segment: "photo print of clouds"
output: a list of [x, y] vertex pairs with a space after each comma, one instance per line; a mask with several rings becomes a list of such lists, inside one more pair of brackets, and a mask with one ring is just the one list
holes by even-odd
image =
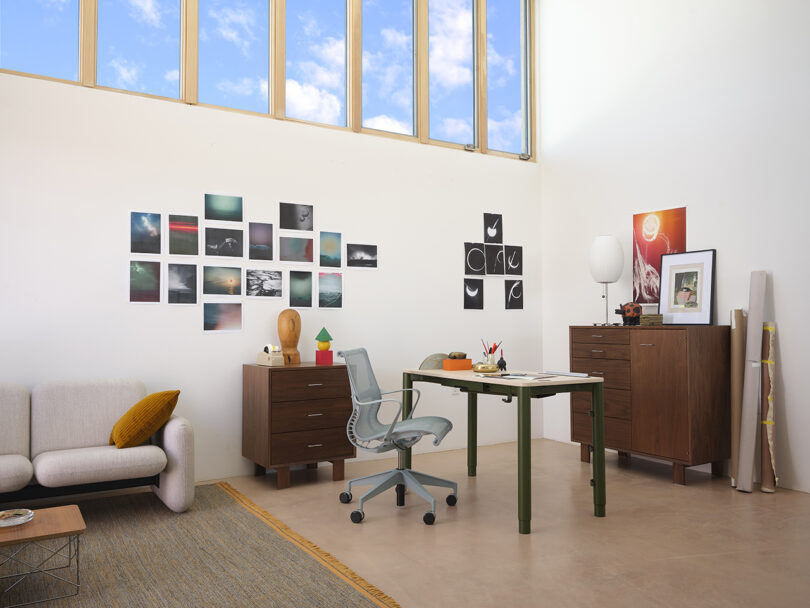
[[243, 221], [243, 202], [242, 197], [210, 194], [205, 194], [205, 219], [210, 220], [230, 221], [239, 222]]
[[145, 302], [156, 303], [160, 302], [160, 262], [142, 261], [130, 261], [130, 302]]
[[131, 224], [130, 228], [131, 238], [131, 243], [130, 252], [133, 253], [161, 254], [161, 217], [160, 213], [131, 212]]
[[313, 262], [313, 238], [285, 237], [281, 236], [279, 240], [279, 260], [283, 262]]
[[169, 263], [167, 273], [168, 295], [168, 302], [171, 304], [197, 304], [197, 265], [193, 264], [179, 264]]
[[377, 268], [378, 260], [377, 245], [347, 244], [347, 259], [346, 263], [348, 267], [367, 268]]
[[328, 273], [320, 272], [319, 275], [318, 287], [319, 301], [319, 308], [342, 308], [342, 297], [343, 293], [342, 280], [342, 273]]
[[503, 243], [503, 234], [502, 215], [498, 214], [484, 213], [484, 243]]
[[205, 231], [205, 254], [209, 256], [242, 257], [243, 253], [243, 247], [244, 231], [236, 229], [213, 228], [207, 227]]
[[464, 278], [464, 309], [468, 310], [472, 309], [477, 310], [483, 310], [484, 306], [484, 283], [483, 279]]
[[197, 216], [179, 215], [169, 215], [169, 253], [172, 255], [198, 255], [199, 251], [198, 240], [199, 242], [199, 228]]
[[508, 275], [523, 275], [523, 261], [522, 246], [517, 246], [505, 245], [505, 273]]
[[314, 227], [313, 214], [314, 216], [314, 210], [312, 205], [286, 203], [280, 202], [280, 229], [308, 231], [312, 231]]
[[486, 270], [486, 274], [491, 275], [503, 275], [505, 267], [504, 256], [504, 249], [503, 245], [485, 245]]
[[241, 269], [236, 267], [204, 266], [203, 271], [203, 295], [241, 295]]
[[279, 298], [282, 297], [282, 275], [281, 271], [262, 270], [246, 269], [246, 296]]
[[505, 282], [505, 306], [507, 310], [512, 310], [523, 309], [523, 280], [509, 280], [508, 278]]
[[486, 274], [486, 261], [483, 243], [474, 243], [464, 242], [465, 258], [465, 270], [464, 274], [469, 275], [482, 275]]
[[268, 223], [249, 222], [249, 259], [258, 260], [273, 260], [273, 225]]
[[289, 307], [312, 308], [312, 273], [304, 271], [290, 271], [289, 286]]
[[240, 331], [242, 327], [242, 303], [217, 303], [205, 302], [203, 306], [203, 331]]
[[342, 237], [341, 233], [335, 232], [328, 232], [320, 231], [320, 267], [327, 267], [340, 268], [342, 264], [341, 253], [342, 255]]

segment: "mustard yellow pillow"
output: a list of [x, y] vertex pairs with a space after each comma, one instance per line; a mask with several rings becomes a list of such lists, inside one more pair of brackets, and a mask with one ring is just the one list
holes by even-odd
[[142, 444], [168, 421], [176, 405], [180, 390], [171, 390], [150, 394], [131, 407], [115, 424], [110, 435], [109, 444], [120, 448], [134, 447]]

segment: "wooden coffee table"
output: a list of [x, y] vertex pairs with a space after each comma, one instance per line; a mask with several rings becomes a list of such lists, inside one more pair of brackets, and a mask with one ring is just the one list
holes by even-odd
[[[31, 575], [38, 574], [54, 578], [65, 583], [75, 591], [52, 597], [45, 597], [5, 606], [9, 608], [77, 595], [80, 589], [79, 566], [79, 537], [87, 529], [77, 504], [57, 507], [34, 510], [34, 516], [32, 520], [22, 525], [0, 528], [0, 568], [6, 565], [13, 565], [22, 568], [14, 573], [0, 576], [0, 606], [11, 595], [18, 584]], [[25, 554], [25, 549], [36, 545], [37, 554], [45, 555], [32, 562]], [[42, 542], [50, 539], [59, 539], [52, 547]], [[75, 562], [75, 581], [65, 577], [72, 574]]]

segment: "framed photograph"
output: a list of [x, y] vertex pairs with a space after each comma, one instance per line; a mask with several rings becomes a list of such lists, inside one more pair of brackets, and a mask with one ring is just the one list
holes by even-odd
[[167, 299], [169, 304], [197, 304], [197, 282], [198, 268], [196, 264], [184, 264], [168, 263], [167, 280]]
[[513, 280], [507, 279], [505, 282], [505, 306], [506, 310], [523, 310], [523, 280]]
[[342, 273], [336, 272], [319, 272], [318, 283], [318, 304], [319, 308], [327, 308], [338, 309], [342, 308], [343, 286]]
[[160, 303], [160, 261], [140, 261], [132, 260], [129, 262], [130, 274], [130, 283], [129, 302], [135, 302]]
[[208, 256], [243, 257], [243, 251], [244, 231], [237, 229], [227, 229], [206, 227], [205, 232], [205, 254]]
[[249, 237], [249, 243], [248, 250], [250, 260], [273, 260], [273, 225], [268, 223], [250, 222], [248, 231]]
[[376, 245], [352, 244], [347, 242], [346, 259], [346, 263], [347, 267], [356, 268], [378, 268], [378, 250]]
[[253, 297], [279, 298], [283, 295], [282, 282], [282, 272], [262, 269], [246, 269], [246, 296]]
[[313, 239], [309, 238], [289, 237], [281, 236], [279, 240], [279, 260], [283, 262], [297, 262], [312, 263], [314, 259], [313, 254]]
[[661, 255], [661, 269], [659, 287], [659, 314], [663, 315], [663, 324], [704, 324], [709, 325], [713, 323], [713, 295], [715, 280], [714, 268], [715, 264], [716, 249], [668, 254]]
[[130, 252], [140, 254], [161, 254], [161, 213], [139, 212], [130, 212], [130, 233], [131, 241]]
[[313, 219], [314, 209], [313, 205], [300, 204], [280, 202], [279, 208], [280, 218], [280, 229], [287, 230], [313, 231], [314, 225]]
[[174, 255], [198, 255], [199, 251], [198, 240], [199, 242], [199, 224], [197, 216], [179, 215], [169, 214], [169, 254]]
[[206, 332], [228, 332], [241, 331], [242, 327], [242, 303], [235, 303], [205, 302], [203, 305], [203, 330]]
[[484, 243], [476, 243], [464, 242], [465, 256], [465, 266], [464, 275], [486, 275], [486, 265]]
[[226, 295], [237, 296], [241, 295], [241, 268], [237, 267], [203, 266], [203, 295]]
[[312, 286], [312, 273], [305, 271], [290, 271], [289, 278], [289, 306], [295, 308], [312, 308], [312, 297], [313, 293]]
[[204, 199], [205, 215], [205, 219], [210, 220], [241, 222], [243, 221], [243, 199], [239, 196], [234, 196], [211, 194], [205, 194]]
[[342, 268], [342, 233], [321, 231], [320, 234], [320, 267]]
[[484, 279], [468, 278], [464, 278], [464, 310], [484, 310]]

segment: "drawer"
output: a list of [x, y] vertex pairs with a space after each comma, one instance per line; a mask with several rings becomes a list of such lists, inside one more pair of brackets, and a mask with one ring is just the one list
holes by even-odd
[[571, 328], [572, 343], [610, 344], [625, 344], [629, 345], [629, 330], [620, 328], [612, 328], [595, 327], [591, 328]]
[[343, 397], [334, 399], [324, 399], [308, 401], [274, 402], [271, 407], [271, 429], [273, 433], [280, 433], [346, 426], [352, 411], [352, 405], [351, 398]]
[[276, 465], [351, 457], [354, 455], [354, 450], [348, 439], [345, 427], [324, 429], [272, 434], [270, 442], [270, 466]]
[[[627, 420], [631, 420], [631, 392], [627, 390], [611, 389], [604, 389], [604, 396], [605, 405], [604, 412], [606, 417], [622, 419]], [[590, 394], [581, 392], [573, 392], [571, 395], [571, 406], [573, 411], [587, 414], [591, 408], [591, 398]]]
[[293, 371], [288, 370], [271, 373], [270, 389], [272, 401], [292, 401], [346, 397], [351, 396], [347, 371], [345, 367], [320, 369], [316, 367]]
[[582, 358], [630, 360], [630, 344], [588, 343], [573, 343], [572, 348], [572, 353], [574, 357]]
[[589, 359], [573, 357], [571, 366], [572, 371], [584, 373], [597, 377], [604, 377], [604, 389], [619, 389], [630, 390], [630, 361], [607, 359]]
[[[631, 423], [628, 421], [605, 417], [605, 447], [620, 450], [629, 450], [631, 445]], [[572, 412], [572, 441], [592, 445], [592, 420], [590, 416], [584, 413], [576, 412]]]

